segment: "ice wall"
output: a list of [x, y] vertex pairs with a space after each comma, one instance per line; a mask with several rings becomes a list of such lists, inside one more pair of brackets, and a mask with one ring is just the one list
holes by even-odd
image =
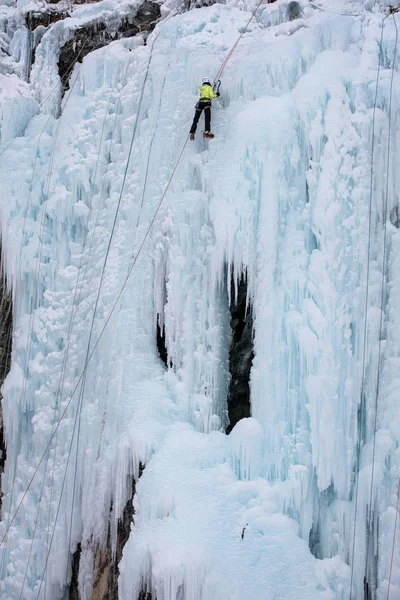
[[[384, 20], [380, 7], [353, 1], [354, 16], [342, 16], [343, 2], [317, 9], [303, 1], [303, 19], [287, 22], [285, 1], [263, 6], [224, 71], [221, 99], [213, 105], [213, 142], [198, 137], [187, 145], [166, 197], [105, 332], [95, 345], [138, 251], [186, 138], [201, 76], [213, 76], [250, 16], [241, 4], [216, 5], [171, 18], [157, 28], [144, 45], [142, 38], [120, 41], [89, 55], [74, 71], [59, 120], [40, 111], [1, 158], [1, 222], [6, 268], [15, 300], [12, 368], [3, 389], [6, 439], [9, 450], [4, 480], [2, 536], [65, 408], [65, 414], [1, 549], [0, 598], [65, 598], [72, 554], [81, 543], [79, 585], [82, 599], [91, 598], [94, 553], [110, 536], [115, 549], [116, 526], [142, 462], [146, 467], [136, 487], [134, 526], [120, 565], [120, 598], [128, 600], [147, 588], [160, 600], [216, 600], [252, 598], [349, 598], [363, 598], [364, 576], [378, 599], [386, 596], [399, 472], [397, 392], [398, 235], [397, 160], [400, 80], [394, 58], [396, 33], [393, 17]], [[252, 414], [225, 436], [228, 377], [230, 280], [245, 271], [253, 308], [255, 356], [250, 380]], [[171, 368], [165, 369], [156, 350], [156, 319], [164, 326]], [[392, 577], [392, 594], [400, 593], [400, 573], [397, 552]], [[15, 107], [30, 103], [28, 91]], [[44, 43], [41, 50], [51, 62], [51, 52]], [[378, 366], [381, 386], [376, 399]], [[79, 379], [93, 351], [85, 376]]]

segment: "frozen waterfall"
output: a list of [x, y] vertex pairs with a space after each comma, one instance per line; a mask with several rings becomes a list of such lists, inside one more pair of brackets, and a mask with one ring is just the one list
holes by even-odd
[[[60, 47], [82, 21], [140, 5], [112, 0], [75, 7], [70, 16], [40, 31], [32, 66], [28, 61], [27, 32], [23, 17], [30, 6], [21, 0], [16, 7], [7, 0], [0, 8], [0, 208], [3, 265], [13, 300], [12, 366], [1, 391], [7, 456], [2, 481], [0, 600], [69, 600], [73, 557], [80, 559], [76, 583], [81, 600], [94, 600], [95, 570], [101, 548], [117, 554], [119, 522], [135, 488], [133, 523], [119, 563], [118, 592], [120, 600], [387, 600], [400, 470], [400, 336], [400, 222], [399, 218], [400, 60], [396, 46], [400, 12], [388, 16], [383, 0], [300, 0], [301, 17], [289, 20], [286, 0], [262, 4], [223, 72], [220, 100], [213, 100], [212, 125], [215, 139], [188, 142], [152, 228], [148, 229], [187, 137], [202, 76], [214, 77], [258, 2], [234, 0], [177, 14], [175, 1], [168, 0], [154, 32], [117, 40], [92, 52], [74, 67], [64, 97], [57, 64]], [[253, 361], [249, 377], [251, 413], [227, 434], [232, 289], [245, 276], [253, 323]], [[389, 600], [400, 599], [400, 538], [396, 538]], [[168, 359], [165, 367], [157, 350], [157, 325], [164, 334]], [[109, 316], [134, 260], [135, 266], [109, 320]]]

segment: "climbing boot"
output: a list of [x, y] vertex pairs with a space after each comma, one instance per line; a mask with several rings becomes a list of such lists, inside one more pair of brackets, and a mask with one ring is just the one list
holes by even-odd
[[195, 138], [195, 134], [191, 133], [190, 134], [190, 140], [194, 140]]
[[202, 133], [204, 138], [213, 139], [214, 137], [214, 133], [213, 135], [210, 131], [206, 131]]

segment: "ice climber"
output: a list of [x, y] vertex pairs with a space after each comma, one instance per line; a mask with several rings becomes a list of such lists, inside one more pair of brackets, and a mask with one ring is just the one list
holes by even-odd
[[212, 99], [220, 96], [219, 89], [221, 82], [220, 80], [218, 81], [216, 94], [214, 91], [210, 81], [208, 78], [204, 78], [200, 87], [200, 98], [196, 105], [195, 113], [192, 125], [190, 131], [190, 139], [194, 141], [197, 125], [202, 112], [204, 111], [205, 119], [205, 129], [203, 137], [211, 139], [215, 136], [210, 132], [211, 125], [211, 101]]

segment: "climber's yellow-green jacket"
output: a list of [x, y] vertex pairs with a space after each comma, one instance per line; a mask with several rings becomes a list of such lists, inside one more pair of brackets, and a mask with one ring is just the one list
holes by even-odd
[[214, 93], [212, 86], [209, 84], [205, 84], [200, 86], [200, 101], [202, 102], [206, 101], [210, 101], [215, 98], [219, 96], [219, 94]]

